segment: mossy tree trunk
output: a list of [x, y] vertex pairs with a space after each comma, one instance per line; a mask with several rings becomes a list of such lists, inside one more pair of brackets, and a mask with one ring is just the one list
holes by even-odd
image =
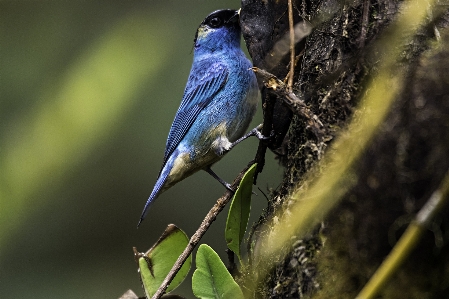
[[[355, 182], [342, 201], [307, 238], [295, 241], [284, 261], [280, 262], [259, 288], [258, 298], [354, 298], [386, 256], [412, 218], [437, 188], [449, 167], [449, 27], [449, 14], [445, 5], [431, 8], [425, 24], [415, 33], [412, 41], [404, 43], [400, 36], [394, 39], [402, 51], [393, 75], [399, 74], [404, 78], [403, 89], [396, 98], [387, 117], [354, 168]], [[264, 91], [265, 105], [274, 105], [274, 116], [267, 116], [273, 124], [267, 131], [274, 129], [276, 136], [268, 146], [278, 154], [286, 169], [282, 185], [272, 196], [262, 222], [277, 210], [286, 208], [289, 194], [304, 183], [305, 175], [324, 155], [329, 154], [332, 141], [337, 138], [353, 115], [357, 115], [357, 106], [368, 82], [376, 73], [376, 68], [383, 57], [376, 44], [398, 15], [403, 2], [394, 0], [356, 0], [349, 2], [304, 0], [294, 2], [295, 23], [303, 19], [311, 23], [313, 30], [295, 49], [299, 55], [295, 69], [294, 92], [303, 99], [324, 125], [324, 136], [319, 141], [306, 126], [303, 118], [295, 115]], [[381, 298], [449, 298], [449, 217], [446, 210], [434, 223], [412, 255], [382, 291]], [[288, 30], [287, 1], [272, 1], [243, 0], [241, 18], [244, 37], [256, 67], [262, 68], [282, 79], [288, 74], [288, 56], [270, 65], [268, 57], [273, 55], [273, 46]]]

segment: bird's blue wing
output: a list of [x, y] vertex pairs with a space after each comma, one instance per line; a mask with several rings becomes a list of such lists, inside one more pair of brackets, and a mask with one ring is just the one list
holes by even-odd
[[226, 82], [228, 77], [228, 70], [225, 65], [218, 63], [211, 63], [205, 60], [204, 63], [197, 63], [191, 71], [184, 94], [183, 99], [174, 120], [170, 130], [166, 147], [162, 169], [170, 156], [184, 137], [194, 122], [198, 115], [211, 101], [218, 92], [222, 89]]

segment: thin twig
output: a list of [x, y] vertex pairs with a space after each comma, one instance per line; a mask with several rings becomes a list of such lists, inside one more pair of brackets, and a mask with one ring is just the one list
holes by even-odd
[[[178, 258], [174, 265], [166, 277], [157, 291], [153, 296], [152, 299], [159, 299], [165, 292], [168, 286], [182, 266], [193, 250], [199, 242], [217, 216], [231, 199], [233, 195], [232, 191], [227, 190], [223, 196], [219, 198], [215, 204], [208, 213], [195, 233], [190, 239], [189, 243], [183, 252]], [[234, 181], [231, 187], [235, 190], [238, 186], [241, 180], [248, 169], [254, 162], [250, 162], [247, 167], [241, 171]]]
[[[262, 135], [266, 136], [270, 136], [272, 129], [273, 125], [273, 116], [274, 106], [275, 100], [273, 96], [267, 92], [261, 92], [265, 100], [262, 107], [264, 116], [263, 121]], [[256, 185], [259, 172], [261, 173], [265, 164], [265, 157], [268, 145], [264, 140], [260, 140], [259, 143], [255, 158], [255, 162], [257, 163], [256, 171], [254, 175], [253, 184]]]
[[367, 299], [374, 298], [391, 276], [396, 272], [413, 249], [415, 248], [422, 236], [429, 226], [437, 213], [441, 211], [441, 210], [448, 201], [449, 189], [449, 171], [444, 178], [438, 190], [433, 193], [429, 199], [417, 214], [414, 220], [408, 227], [390, 253], [355, 299]]
[[[300, 58], [302, 58], [302, 57], [305, 52], [305, 48], [303, 49], [302, 49], [300, 53], [296, 56], [294, 62], [295, 66], [296, 66]], [[288, 81], [288, 78], [290, 78], [291, 70], [291, 68], [288, 73], [284, 79], [283, 81], [284, 83]]]
[[307, 107], [307, 105], [292, 92], [288, 91], [288, 87], [280, 80], [272, 74], [262, 69], [257, 68], [253, 67], [253, 71], [263, 79], [265, 86], [280, 98], [282, 98], [284, 103], [292, 110], [292, 112], [306, 119], [308, 128], [314, 133], [318, 140], [321, 140], [323, 133], [322, 129], [323, 125], [316, 115]]
[[288, 9], [289, 23], [290, 45], [290, 69], [289, 73], [290, 75], [288, 79], [287, 88], [288, 92], [292, 92], [293, 82], [294, 77], [295, 59], [295, 37], [294, 24], [293, 13], [292, 0], [288, 0]]
[[368, 25], [369, 18], [369, 14], [370, 0], [364, 0], [363, 7], [362, 18], [361, 33], [359, 39], [359, 48], [363, 48], [365, 45], [366, 38]]

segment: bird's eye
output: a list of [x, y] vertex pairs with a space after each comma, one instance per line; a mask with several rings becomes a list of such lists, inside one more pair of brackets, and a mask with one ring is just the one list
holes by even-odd
[[209, 26], [213, 28], [218, 28], [221, 24], [222, 26], [222, 19], [218, 18], [219, 17], [215, 17], [211, 19], [210, 18], [209, 25]]

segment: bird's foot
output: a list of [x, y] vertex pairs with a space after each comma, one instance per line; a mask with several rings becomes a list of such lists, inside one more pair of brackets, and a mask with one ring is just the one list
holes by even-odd
[[214, 178], [222, 184], [225, 188], [233, 193], [236, 191], [231, 187], [233, 186], [222, 179], [216, 174], [212, 170], [209, 165], [209, 167], [205, 168], [204, 170], [208, 173]]
[[271, 139], [275, 134], [274, 135], [274, 130], [271, 131], [269, 136], [264, 136], [260, 130], [262, 129], [262, 124], [258, 126], [250, 131], [247, 135], [251, 136], [255, 136], [260, 140], [265, 141]]
[[274, 131], [271, 132], [270, 136], [264, 136], [261, 132], [260, 130], [262, 129], [263, 125], [262, 123], [255, 128], [250, 131], [245, 135], [232, 143], [231, 144], [227, 150], [227, 151], [231, 150], [234, 146], [246, 139], [252, 136], [256, 136], [259, 140], [267, 140], [273, 137], [274, 135]]

